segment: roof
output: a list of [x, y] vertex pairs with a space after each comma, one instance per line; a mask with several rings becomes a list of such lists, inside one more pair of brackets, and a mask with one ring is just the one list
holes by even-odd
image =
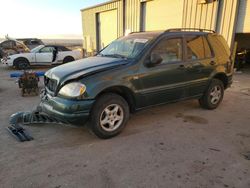
[[80, 9], [80, 11], [84, 11], [87, 10], [101, 6], [115, 2], [116, 2], [121, 0], [112, 0], [102, 3], [92, 6], [86, 8]]
[[138, 35], [142, 36], [142, 35], [146, 37], [156, 37], [162, 34], [163, 33], [165, 32], [163, 31], [147, 31], [143, 32], [133, 32], [128, 35]]
[[158, 36], [164, 33], [182, 33], [193, 34], [197, 34], [201, 35], [203, 34], [212, 33], [209, 30], [195, 29], [194, 30], [190, 29], [191, 30], [183, 29], [167, 29], [169, 30], [153, 31], [138, 32], [134, 32], [130, 33], [130, 35], [134, 35], [138, 34], [139, 35], [151, 36], [155, 37], [153, 36]]

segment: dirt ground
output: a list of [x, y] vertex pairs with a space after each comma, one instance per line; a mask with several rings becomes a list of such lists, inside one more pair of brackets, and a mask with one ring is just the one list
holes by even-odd
[[129, 123], [121, 135], [109, 140], [100, 140], [92, 134], [84, 127], [77, 127], [57, 125], [40, 125], [25, 127], [36, 137], [34, 141], [22, 143], [18, 142], [8, 134], [5, 128], [8, 124], [8, 119], [11, 114], [20, 111], [28, 111], [37, 105], [39, 101], [39, 96], [22, 97], [14, 79], [9, 78], [9, 73], [14, 70], [5, 68], [1, 64], [0, 69], [0, 179], [0, 188], [18, 187], [52, 187], [56, 188], [73, 187], [165, 187], [173, 188], [178, 187], [221, 187], [250, 188], [250, 160], [245, 159], [243, 155], [250, 150], [250, 70], [235, 74], [233, 86], [225, 92], [225, 96], [223, 102], [218, 109], [211, 111], [201, 109], [196, 100], [187, 101], [151, 108], [131, 115]]

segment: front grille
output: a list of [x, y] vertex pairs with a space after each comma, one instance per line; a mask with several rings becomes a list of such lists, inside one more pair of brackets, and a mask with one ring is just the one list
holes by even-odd
[[53, 79], [51, 79], [45, 76], [44, 78], [44, 82], [46, 89], [47, 89], [52, 92], [54, 93], [56, 91], [57, 85], [57, 81]]

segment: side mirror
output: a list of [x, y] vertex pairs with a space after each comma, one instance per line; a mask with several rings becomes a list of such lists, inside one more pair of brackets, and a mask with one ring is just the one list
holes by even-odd
[[163, 59], [162, 58], [159, 54], [152, 54], [150, 55], [150, 59], [147, 64], [147, 65], [151, 67], [155, 66], [161, 63]]

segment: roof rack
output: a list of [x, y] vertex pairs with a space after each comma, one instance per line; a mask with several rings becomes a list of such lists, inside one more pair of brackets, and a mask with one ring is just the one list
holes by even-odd
[[203, 32], [207, 32], [216, 33], [214, 32], [216, 31], [207, 29], [195, 28], [173, 28], [165, 30], [165, 32], [169, 32], [184, 31], [196, 31]]

